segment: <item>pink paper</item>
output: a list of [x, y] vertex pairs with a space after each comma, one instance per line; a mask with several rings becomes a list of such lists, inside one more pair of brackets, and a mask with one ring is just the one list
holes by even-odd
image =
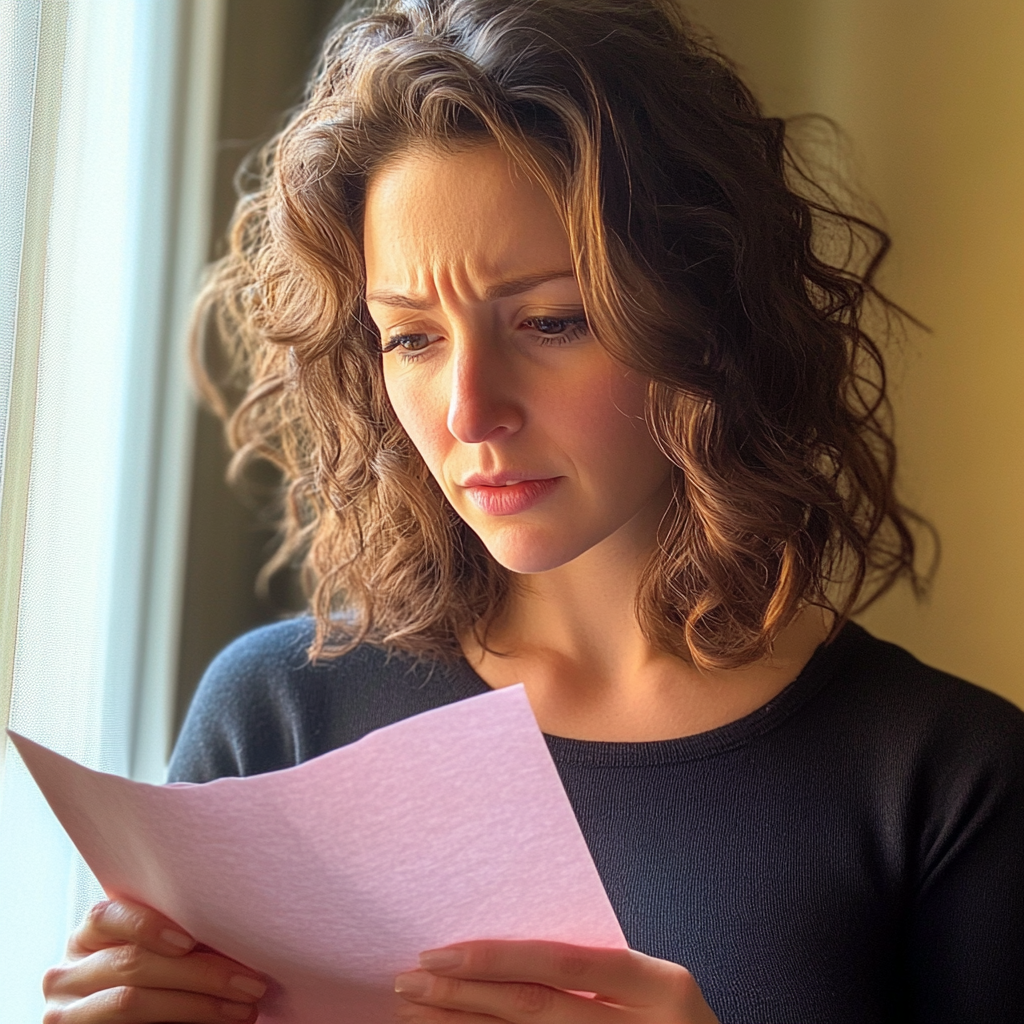
[[196, 939], [266, 975], [273, 984], [260, 1006], [262, 1024], [372, 1024], [394, 1020], [393, 976], [416, 965], [420, 950], [476, 938], [546, 939], [590, 946], [623, 948], [627, 946], [521, 684], [410, 717], [297, 767], [247, 778], [226, 778], [199, 785], [152, 786], [89, 770], [13, 732], [10, 736], [54, 812], [109, 895], [126, 897], [157, 908], [192, 934]]

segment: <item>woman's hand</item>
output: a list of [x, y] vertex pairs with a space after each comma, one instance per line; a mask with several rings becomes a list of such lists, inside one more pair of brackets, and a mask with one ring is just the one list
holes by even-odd
[[47, 971], [42, 984], [47, 1001], [43, 1024], [159, 1024], [170, 1020], [182, 1024], [219, 1024], [255, 1021], [257, 1012], [256, 1002], [267, 987], [250, 969], [215, 953], [195, 951], [195, 941], [170, 920], [150, 908], [123, 900], [97, 903], [69, 941], [65, 962]]
[[[693, 976], [684, 967], [630, 950], [596, 949], [552, 942], [487, 940], [462, 943], [421, 954], [421, 969], [397, 977], [395, 990], [409, 1002], [398, 1010], [399, 1020], [428, 1024], [527, 1024], [718, 1024], [717, 1017], [705, 1001]], [[595, 992], [596, 998], [581, 997], [573, 992]]]

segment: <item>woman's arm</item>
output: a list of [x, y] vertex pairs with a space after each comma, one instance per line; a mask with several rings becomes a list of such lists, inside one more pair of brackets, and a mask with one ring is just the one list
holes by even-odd
[[972, 709], [974, 720], [966, 731], [971, 743], [950, 744], [932, 770], [943, 799], [934, 801], [922, 830], [924, 873], [912, 917], [908, 951], [913, 1020], [939, 1024], [1016, 1024], [1024, 1019], [1024, 718], [988, 693], [982, 705]]

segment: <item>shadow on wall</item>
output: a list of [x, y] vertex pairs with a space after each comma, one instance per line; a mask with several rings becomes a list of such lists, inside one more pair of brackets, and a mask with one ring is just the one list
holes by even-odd
[[[273, 533], [260, 513], [260, 494], [271, 491], [275, 482], [272, 472], [256, 473], [247, 494], [228, 487], [223, 478], [230, 454], [219, 421], [203, 409], [198, 418], [195, 440], [187, 558], [182, 615], [175, 731], [179, 728], [195, 688], [207, 664], [220, 649], [243, 632], [303, 606], [294, 581], [279, 575], [266, 598], [256, 596], [253, 580], [272, 547]], [[339, 5], [337, 0], [229, 0], [227, 16], [212, 233], [212, 258], [224, 253], [224, 235], [235, 204], [234, 176], [241, 160], [282, 125], [284, 112], [297, 104], [325, 31]]]

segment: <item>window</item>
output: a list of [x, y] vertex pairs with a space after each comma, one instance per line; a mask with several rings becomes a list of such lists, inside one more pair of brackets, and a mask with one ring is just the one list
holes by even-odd
[[[189, 445], [194, 413], [185, 378], [183, 327], [205, 255], [223, 7], [221, 0], [106, 0], [102, 3], [23, 0], [0, 6], [0, 454], [0, 722], [89, 765], [149, 781], [162, 782], [170, 732]], [[100, 893], [7, 742], [0, 773], [0, 981], [6, 1020], [39, 1020], [41, 972], [60, 958], [68, 931]]]

